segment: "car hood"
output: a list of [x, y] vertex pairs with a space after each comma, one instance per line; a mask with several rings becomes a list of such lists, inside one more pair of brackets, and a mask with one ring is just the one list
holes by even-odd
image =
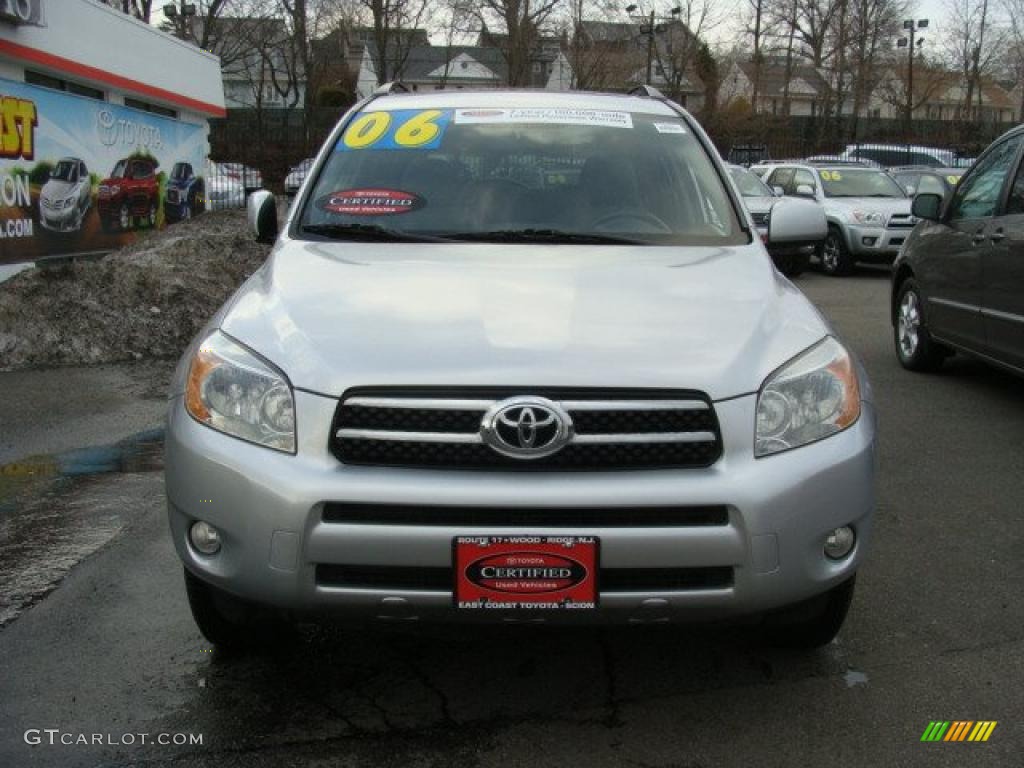
[[49, 180], [43, 186], [40, 191], [40, 197], [53, 200], [59, 200], [77, 193], [78, 185], [79, 184], [62, 180]]
[[886, 215], [899, 214], [910, 214], [912, 201], [910, 198], [887, 198], [858, 197], [854, 198], [826, 198], [824, 204], [827, 213], [846, 213], [852, 211], [877, 211]]
[[319, 243], [287, 240], [278, 243], [269, 261], [244, 284], [224, 311], [221, 328], [283, 369], [295, 386], [336, 397], [352, 386], [500, 385], [681, 388], [699, 389], [716, 400], [756, 391], [768, 373], [830, 332], [826, 322], [799, 290], [775, 272], [761, 244], [726, 248], [543, 245]]

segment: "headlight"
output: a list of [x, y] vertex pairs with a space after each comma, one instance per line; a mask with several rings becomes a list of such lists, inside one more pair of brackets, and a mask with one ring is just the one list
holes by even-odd
[[850, 215], [853, 222], [869, 225], [882, 225], [884, 222], [884, 214], [874, 211], [852, 211]]
[[113, 185], [108, 188], [109, 195], [116, 195], [120, 193], [121, 189], [119, 185]]
[[829, 337], [803, 353], [774, 373], [765, 381], [758, 397], [756, 418], [755, 457], [762, 457], [820, 440], [843, 430], [855, 423], [860, 414], [860, 393], [853, 362], [849, 354], [839, 342]]
[[74, 205], [77, 199], [73, 196], [71, 196], [65, 199], [64, 203], [65, 207], [70, 207]]
[[185, 396], [186, 410], [198, 421], [217, 430], [241, 439], [286, 452], [295, 453], [295, 420], [293, 392], [284, 374], [217, 330], [202, 342], [190, 363]]

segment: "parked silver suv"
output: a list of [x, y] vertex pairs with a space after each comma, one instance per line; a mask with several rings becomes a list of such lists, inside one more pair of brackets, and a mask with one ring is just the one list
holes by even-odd
[[911, 201], [896, 180], [883, 170], [847, 164], [823, 165], [786, 164], [773, 167], [765, 179], [768, 186], [780, 188], [783, 194], [815, 200], [823, 206], [828, 221], [829, 233], [819, 252], [822, 269], [825, 273], [836, 276], [850, 274], [856, 262], [892, 264], [917, 220], [911, 215]]
[[[248, 204], [256, 236], [277, 241], [270, 258], [215, 315], [186, 352], [175, 375], [165, 440], [169, 521], [197, 624], [214, 644], [238, 644], [260, 636], [266, 620], [309, 613], [405, 620], [640, 622], [756, 617], [774, 639], [806, 646], [828, 642], [844, 619], [870, 536], [874, 497], [874, 408], [864, 371], [812, 304], [775, 270], [710, 141], [689, 114], [650, 90], [636, 96], [514, 91], [395, 93], [393, 89], [354, 106], [330, 136], [298, 194], [279, 237], [273, 196], [257, 191]], [[786, 242], [820, 238], [824, 222], [803, 206], [780, 206], [770, 223], [769, 240]]]

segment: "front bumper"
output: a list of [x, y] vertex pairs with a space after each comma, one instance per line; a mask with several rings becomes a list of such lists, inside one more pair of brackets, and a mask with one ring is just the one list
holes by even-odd
[[74, 205], [58, 210], [47, 208], [40, 203], [39, 212], [39, 219], [41, 226], [48, 230], [58, 232], [68, 232], [77, 230], [79, 225], [78, 212], [78, 207]]
[[[300, 444], [295, 456], [238, 441], [199, 424], [186, 413], [181, 396], [171, 400], [165, 450], [169, 520], [175, 546], [186, 567], [202, 579], [239, 597], [299, 613], [328, 611], [370, 618], [497, 620], [456, 612], [450, 590], [336, 587], [317, 583], [316, 565], [452, 567], [452, 538], [461, 535], [585, 534], [601, 538], [601, 569], [732, 567], [733, 577], [730, 587], [602, 593], [598, 611], [546, 613], [543, 619], [568, 622], [598, 622], [707, 620], [754, 614], [814, 597], [849, 578], [860, 564], [870, 540], [874, 499], [874, 410], [865, 402], [860, 420], [845, 432], [811, 445], [760, 460], [752, 456], [755, 396], [716, 403], [725, 451], [718, 463], [706, 469], [607, 472], [543, 473], [415, 470], [341, 465], [328, 451], [328, 434], [337, 400], [304, 392], [295, 392]], [[329, 523], [322, 519], [323, 503], [328, 502], [544, 508], [727, 505], [726, 525], [679, 527], [509, 527]], [[199, 518], [220, 529], [223, 549], [211, 558], [199, 554], [188, 544], [188, 527]], [[843, 525], [854, 525], [858, 543], [846, 560], [827, 560], [821, 548], [829, 531]]]
[[892, 228], [852, 225], [846, 225], [845, 232], [848, 250], [861, 261], [892, 262], [898, 254], [902, 246], [909, 236], [912, 230], [908, 228]]

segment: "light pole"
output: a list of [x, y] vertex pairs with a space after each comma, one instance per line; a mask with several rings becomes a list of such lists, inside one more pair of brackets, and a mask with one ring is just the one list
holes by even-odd
[[624, 9], [631, 19], [637, 19], [648, 23], [640, 23], [640, 35], [647, 35], [646, 74], [645, 84], [652, 84], [652, 65], [654, 50], [655, 34], [664, 32], [665, 24], [657, 24], [658, 21], [674, 21], [681, 13], [681, 7], [677, 6], [671, 9], [670, 16], [657, 17], [653, 7], [649, 15], [635, 13], [638, 9], [637, 4], [631, 4]]
[[907, 47], [909, 56], [906, 98], [906, 122], [905, 131], [908, 143], [911, 130], [913, 106], [913, 93], [914, 55], [916, 47], [924, 43], [924, 38], [917, 39], [917, 30], [927, 28], [929, 23], [927, 19], [914, 20], [909, 18], [903, 22], [903, 29], [908, 31], [907, 36], [897, 39], [897, 47]]
[[175, 35], [182, 39], [189, 39], [191, 20], [196, 16], [197, 10], [195, 3], [186, 3], [185, 0], [179, 0], [180, 9], [173, 2], [163, 5], [163, 11], [166, 18], [170, 19], [175, 29]]

